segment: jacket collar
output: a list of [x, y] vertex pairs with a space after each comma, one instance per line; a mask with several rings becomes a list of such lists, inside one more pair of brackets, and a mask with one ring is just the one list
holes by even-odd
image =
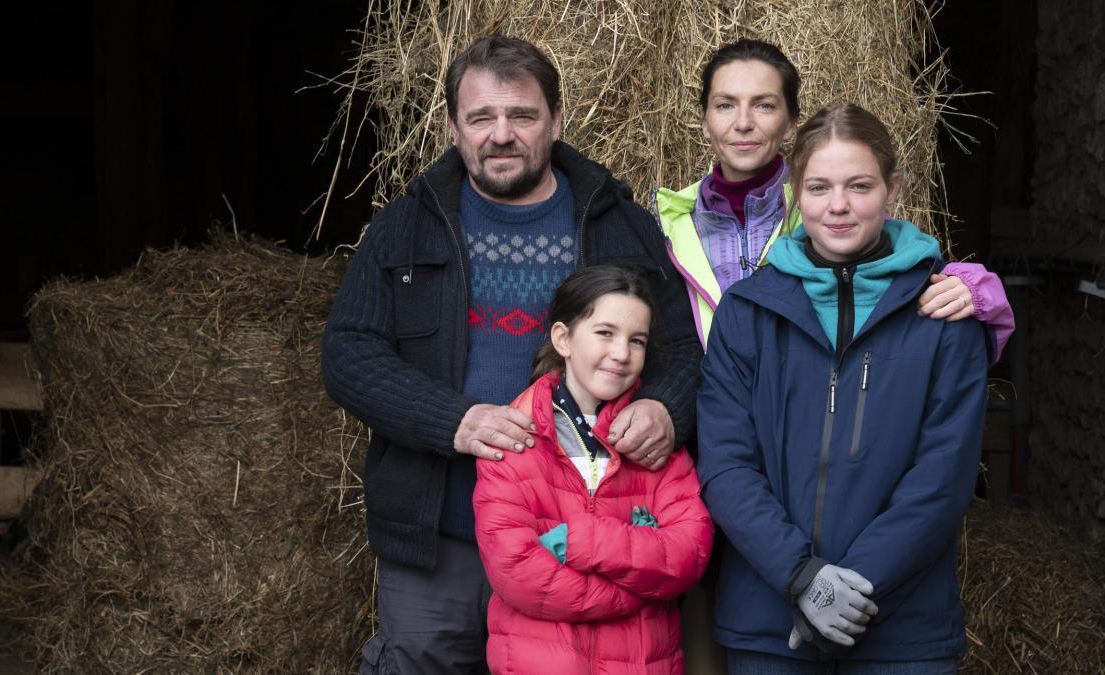
[[[557, 440], [554, 412], [552, 404], [552, 395], [563, 375], [558, 371], [553, 371], [541, 377], [529, 387], [532, 394], [530, 414], [536, 428], [537, 435], [554, 444]], [[615, 456], [616, 452], [605, 440], [609, 432], [610, 425], [616, 417], [632, 400], [633, 396], [640, 386], [639, 379], [633, 386], [616, 399], [607, 403], [602, 407], [592, 428], [595, 438]]]
[[[757, 271], [748, 280], [732, 285], [726, 293], [741, 297], [783, 317], [807, 333], [829, 351], [834, 351], [820, 324], [816, 314], [799, 278], [784, 273], [769, 265]], [[908, 271], [897, 275], [874, 309], [855, 339], [868, 332], [882, 320], [905, 305], [912, 303], [923, 291], [938, 262], [934, 260], [924, 260]]]

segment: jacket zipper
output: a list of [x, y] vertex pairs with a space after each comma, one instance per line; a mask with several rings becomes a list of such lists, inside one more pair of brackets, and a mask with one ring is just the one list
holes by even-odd
[[[824, 502], [827, 485], [827, 475], [833, 424], [836, 411], [837, 385], [839, 373], [842, 367], [844, 354], [852, 340], [854, 329], [854, 303], [852, 283], [852, 274], [848, 266], [833, 269], [838, 279], [838, 317], [836, 347], [836, 361], [831, 368], [829, 387], [829, 398], [823, 426], [819, 457], [818, 478], [814, 518], [813, 541], [813, 554], [819, 554], [823, 528]], [[864, 378], [865, 381], [869, 359], [865, 359]]]
[[871, 357], [871, 351], [865, 352], [861, 376], [860, 389], [856, 409], [854, 426], [851, 444], [849, 452], [849, 457], [854, 459], [858, 453], [860, 444], [865, 406], [868, 388]]
[[827, 473], [830, 445], [835, 414], [836, 392], [838, 376], [838, 369], [836, 364], [830, 367], [829, 398], [823, 423], [822, 436], [819, 453], [819, 466], [814, 519], [813, 538], [813, 555], [819, 554], [822, 530], [823, 510], [823, 505], [827, 482]]
[[[590, 474], [595, 484], [595, 492], [602, 477], [597, 476], [598, 466], [597, 457], [592, 459], [585, 443], [574, 424], [571, 424], [571, 417], [566, 411], [555, 403], [553, 403], [553, 408], [558, 412], [562, 414], [568, 419], [579, 446], [586, 454]], [[588, 491], [589, 497], [593, 497], [594, 492], [587, 486], [586, 481], [580, 476], [584, 483], [584, 488]], [[589, 504], [589, 512], [593, 506]], [[577, 467], [572, 463], [573, 470]], [[574, 472], [579, 475], [578, 469]], [[569, 457], [569, 463], [572, 458]]]
[[[588, 512], [594, 512], [594, 502], [595, 496], [600, 488], [620, 469], [621, 464], [620, 457], [617, 452], [612, 449], [599, 439], [599, 443], [605, 447], [611, 456], [606, 473], [600, 478], [593, 493], [587, 489], [586, 483], [574, 465], [560, 446], [557, 439], [557, 446], [562, 456], [567, 460], [572, 469], [571, 473], [575, 475], [589, 496], [587, 506]], [[587, 448], [579, 435], [578, 430], [574, 430], [581, 447]], [[553, 404], [556, 409], [567, 415], [561, 408]], [[556, 432], [554, 427], [553, 433], [555, 438]]]
[[837, 360], [842, 361], [844, 351], [853, 338], [855, 327], [854, 291], [852, 281], [852, 273], [847, 266], [834, 269], [838, 278], [838, 316], [836, 346]]
[[584, 253], [585, 255], [584, 226], [588, 212], [594, 198], [601, 189], [601, 185], [596, 187], [588, 198], [581, 214], [577, 229], [577, 245], [578, 249], [577, 264], [576, 268], [579, 269], [585, 266]]

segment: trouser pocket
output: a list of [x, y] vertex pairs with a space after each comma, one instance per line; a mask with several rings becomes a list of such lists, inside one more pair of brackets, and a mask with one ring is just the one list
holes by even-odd
[[388, 647], [388, 640], [382, 631], [378, 631], [364, 646], [362, 650], [363, 659], [359, 671], [360, 675], [398, 675], [399, 671], [395, 667], [390, 658]]

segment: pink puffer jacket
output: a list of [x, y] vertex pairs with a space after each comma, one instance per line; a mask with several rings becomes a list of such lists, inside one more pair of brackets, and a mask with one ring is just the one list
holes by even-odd
[[[580, 673], [669, 675], [683, 672], [679, 615], [675, 599], [697, 581], [705, 569], [712, 545], [713, 525], [699, 494], [699, 485], [692, 460], [684, 449], [676, 452], [663, 469], [655, 473], [620, 459], [615, 451], [594, 496], [589, 496], [582, 477], [558, 445], [551, 399], [560, 375], [555, 373], [539, 379], [511, 405], [530, 414], [536, 427], [535, 447], [520, 454], [506, 452], [502, 461], [477, 461], [478, 480], [473, 497], [480, 554], [494, 592], [489, 605], [487, 659], [492, 673]], [[561, 564], [537, 539], [554, 526], [567, 522], [567, 564]], [[594, 429], [596, 438], [604, 439], [614, 418], [630, 401], [632, 390], [602, 409]], [[661, 527], [630, 526], [631, 511], [636, 504], [648, 507]]]

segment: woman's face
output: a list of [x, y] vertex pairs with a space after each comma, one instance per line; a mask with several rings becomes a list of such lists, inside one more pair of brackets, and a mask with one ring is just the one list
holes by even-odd
[[799, 205], [803, 219], [803, 226], [810, 237], [815, 251], [825, 259], [836, 262], [848, 262], [867, 252], [877, 244], [886, 217], [887, 205], [897, 196], [900, 186], [900, 177], [895, 171], [889, 186], [883, 178], [877, 158], [867, 146], [858, 142], [832, 138], [811, 153], [799, 187]]
[[704, 136], [709, 141], [718, 160], [724, 177], [732, 181], [749, 179], [773, 161], [784, 141], [790, 138], [795, 129], [785, 102], [782, 78], [773, 66], [758, 60], [740, 60], [730, 62], [718, 68], [712, 76], [709, 96], [701, 124]]

